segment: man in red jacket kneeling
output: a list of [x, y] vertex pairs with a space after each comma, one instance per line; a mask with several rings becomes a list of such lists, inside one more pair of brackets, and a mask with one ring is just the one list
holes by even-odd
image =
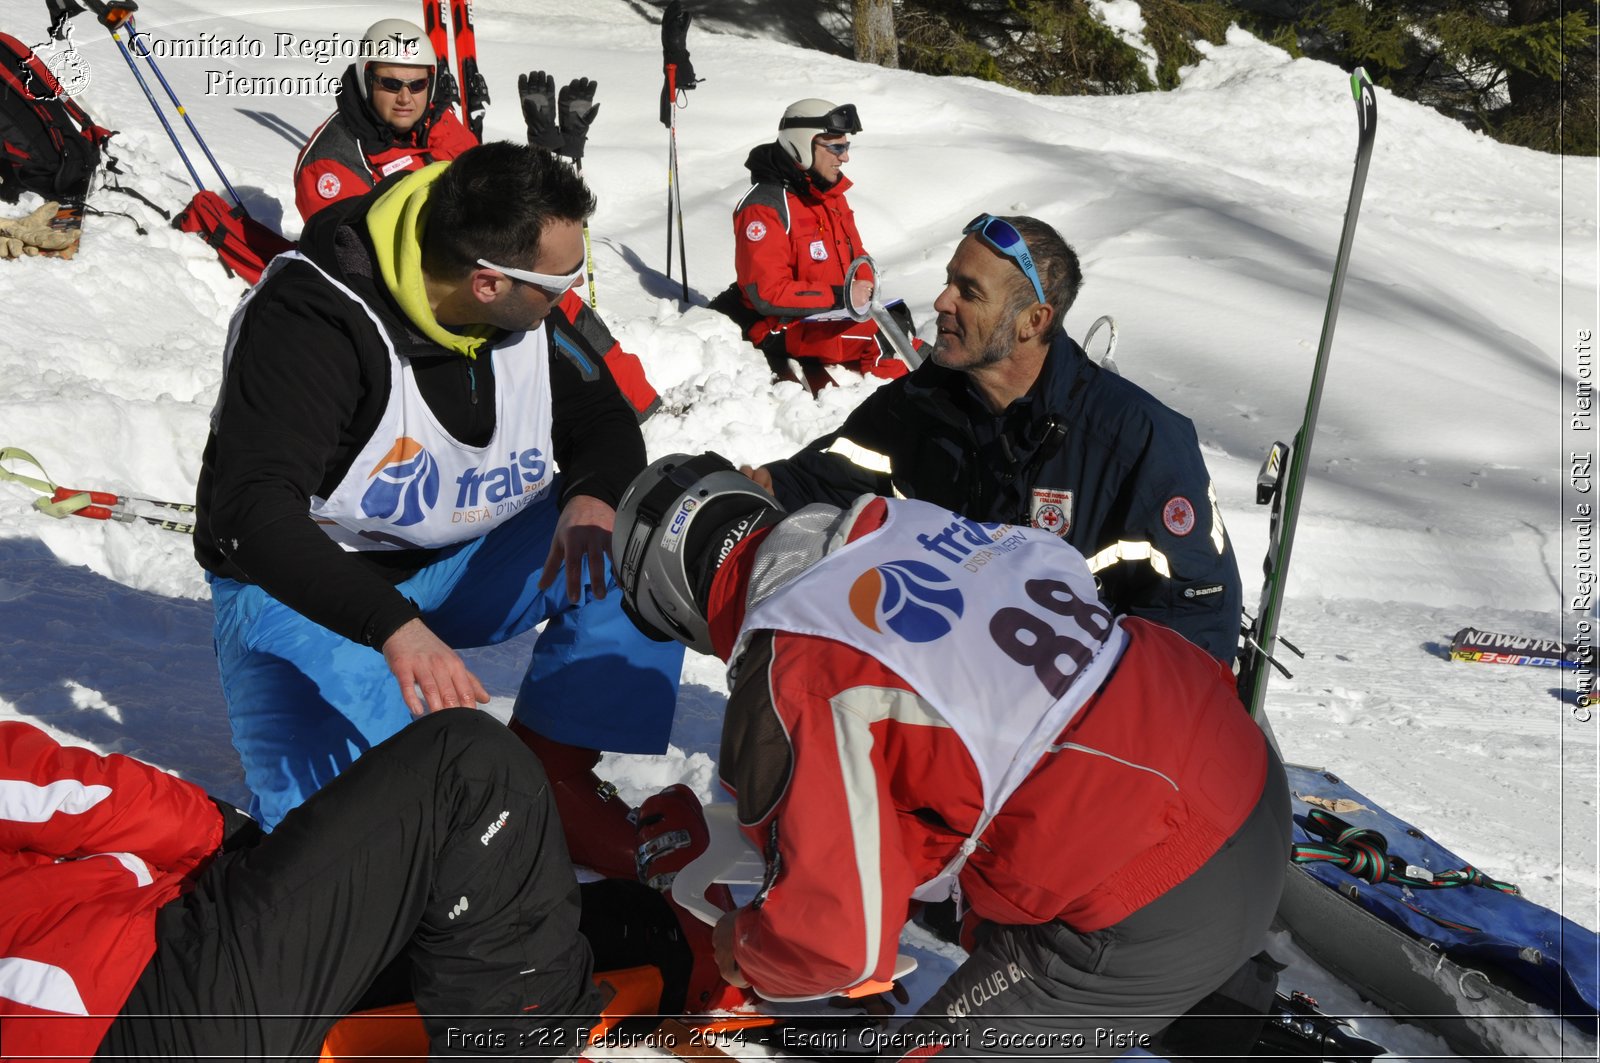
[[1057, 536], [1024, 526], [979, 523], [925, 502], [864, 496], [847, 510], [818, 503], [791, 514], [717, 454], [662, 457], [634, 480], [619, 505], [612, 546], [627, 609], [642, 631], [727, 660], [731, 687], [718, 762], [723, 783], [735, 796], [740, 827], [767, 859], [765, 884], [752, 902], [725, 915], [715, 930], [717, 957], [725, 978], [775, 1000], [857, 993], [891, 980], [900, 930], [914, 901], [965, 903], [968, 959], [887, 1045], [922, 1056], [948, 1047], [963, 1055], [1078, 1055], [1142, 1045], [1228, 978], [1261, 946], [1283, 886], [1291, 819], [1282, 763], [1236, 698], [1231, 673], [1203, 651], [1165, 627], [1107, 610], [1081, 555]]

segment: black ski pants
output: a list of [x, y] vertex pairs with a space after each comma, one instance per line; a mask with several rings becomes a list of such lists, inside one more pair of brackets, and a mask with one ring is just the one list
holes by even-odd
[[353, 1006], [391, 961], [409, 961], [412, 992], [428, 1028], [433, 1056], [512, 1055], [551, 1058], [574, 1054], [598, 1013], [589, 946], [578, 933], [579, 894], [548, 785], [538, 759], [497, 721], [475, 710], [450, 709], [423, 718], [377, 746], [250, 848], [221, 853], [192, 889], [157, 914], [157, 951], [99, 1048], [99, 1057], [315, 1059], [328, 1029]]
[[1291, 817], [1286, 777], [1280, 759], [1269, 749], [1269, 768], [1262, 796], [1242, 827], [1194, 874], [1118, 923], [1098, 931], [1080, 933], [1060, 922], [1033, 925], [980, 924], [971, 955], [903, 1028], [887, 1033], [878, 1046], [880, 1058], [899, 1059], [916, 1048], [952, 1059], [964, 1057], [1114, 1057], [1131, 1048], [1151, 1046], [1157, 1033], [1218, 987], [1262, 947], [1282, 890], [1290, 845]]

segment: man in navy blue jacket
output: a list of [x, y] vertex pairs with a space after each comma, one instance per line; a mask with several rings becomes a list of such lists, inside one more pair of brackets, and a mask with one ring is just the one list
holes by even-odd
[[815, 500], [843, 506], [865, 492], [928, 500], [982, 521], [1006, 521], [1053, 530], [1086, 556], [1112, 608], [1169, 626], [1230, 666], [1236, 657], [1242, 607], [1242, 583], [1192, 423], [1145, 391], [1093, 363], [1061, 326], [1083, 280], [1076, 255], [1053, 228], [1035, 218], [982, 215], [970, 223], [947, 268], [945, 287], [934, 303], [939, 329], [932, 355], [918, 370], [875, 391], [834, 431], [788, 459], [746, 471], [792, 510]]

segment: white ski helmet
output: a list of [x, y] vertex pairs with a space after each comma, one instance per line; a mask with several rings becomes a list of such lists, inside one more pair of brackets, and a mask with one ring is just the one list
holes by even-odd
[[802, 169], [810, 169], [812, 162], [812, 142], [814, 137], [822, 134], [841, 135], [858, 133], [863, 131], [854, 104], [836, 105], [829, 101], [814, 98], [797, 101], [786, 109], [780, 121], [778, 141]]
[[784, 512], [775, 498], [737, 470], [722, 456], [708, 451], [702, 455], [670, 454], [652, 463], [631, 482], [616, 509], [613, 536], [614, 573], [623, 594], [623, 610], [643, 633], [658, 641], [676, 640], [704, 655], [713, 653], [707, 620], [695, 594], [696, 584], [725, 558], [728, 550], [754, 531], [780, 519]]
[[430, 77], [428, 96], [431, 102], [436, 84], [437, 58], [427, 34], [416, 24], [400, 18], [386, 18], [372, 24], [363, 35], [357, 60], [356, 79], [358, 89], [364, 99], [369, 98], [369, 68], [375, 64], [399, 65], [426, 67]]

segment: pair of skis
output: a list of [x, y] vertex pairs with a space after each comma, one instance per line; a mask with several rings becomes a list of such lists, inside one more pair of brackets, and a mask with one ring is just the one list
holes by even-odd
[[1292, 446], [1276, 441], [1270, 449], [1257, 481], [1257, 503], [1271, 505], [1268, 549], [1264, 563], [1264, 583], [1257, 614], [1245, 628], [1238, 679], [1238, 694], [1253, 717], [1261, 721], [1271, 667], [1290, 675], [1272, 653], [1279, 641], [1299, 656], [1304, 655], [1277, 634], [1293, 540], [1309, 466], [1310, 452], [1354, 235], [1376, 132], [1377, 116], [1374, 86], [1365, 71], [1359, 68], [1351, 75], [1350, 86], [1356, 103], [1359, 127], [1353, 176], [1305, 412]]
[[[447, 85], [459, 88], [459, 99], [463, 120], [478, 141], [482, 141], [484, 116], [490, 99], [486, 81], [478, 67], [472, 5], [471, 0], [449, 0], [448, 22], [446, 21], [445, 0], [423, 0], [423, 24], [438, 62], [437, 76], [440, 90], [444, 91]], [[456, 75], [453, 81], [447, 81], [451, 76], [451, 38], [453, 37]]]

